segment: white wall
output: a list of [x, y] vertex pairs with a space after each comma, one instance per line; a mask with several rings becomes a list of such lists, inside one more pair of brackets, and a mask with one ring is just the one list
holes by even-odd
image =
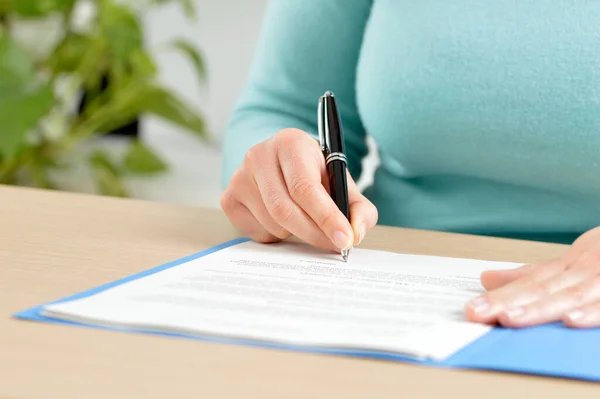
[[157, 54], [163, 81], [188, 99], [197, 103], [209, 117], [210, 129], [217, 140], [225, 126], [232, 103], [236, 98], [243, 84], [254, 50], [267, 0], [196, 0], [198, 15], [196, 23], [189, 21], [183, 14], [177, 4], [172, 4], [149, 15], [146, 21], [150, 45], [159, 46], [177, 37], [183, 37], [197, 45], [204, 54], [209, 76], [207, 86], [198, 87], [196, 76], [185, 58], [174, 52]]

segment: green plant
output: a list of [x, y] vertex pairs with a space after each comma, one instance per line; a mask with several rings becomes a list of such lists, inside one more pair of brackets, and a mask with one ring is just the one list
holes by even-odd
[[[140, 10], [179, 1], [190, 18], [195, 18], [195, 11], [191, 0], [132, 0], [128, 3], [116, 0], [85, 1], [95, 11], [84, 28], [75, 29], [74, 12], [84, 1], [75, 0], [0, 0], [0, 184], [14, 184], [31, 185], [44, 188], [57, 188], [52, 177], [55, 171], [70, 167], [70, 156], [79, 151], [82, 144], [129, 124], [144, 115], [154, 115], [181, 127], [202, 139], [206, 139], [204, 120], [195, 110], [157, 82], [157, 66], [145, 43], [145, 36], [140, 20]], [[158, 173], [166, 169], [168, 165], [138, 139], [133, 139], [123, 158], [117, 159], [99, 148], [85, 155], [86, 164], [92, 172], [98, 192], [106, 195], [127, 196], [127, 191], [122, 178], [132, 174]], [[15, 27], [20, 23], [50, 19], [58, 22], [57, 39], [45, 54], [40, 55], [33, 46], [28, 47], [15, 35]], [[190, 44], [182, 40], [177, 40], [168, 46], [187, 56], [201, 81], [206, 77], [201, 53]], [[84, 93], [85, 101], [78, 100]]]

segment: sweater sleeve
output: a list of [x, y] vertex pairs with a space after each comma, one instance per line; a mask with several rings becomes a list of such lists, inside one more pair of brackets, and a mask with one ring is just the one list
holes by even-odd
[[224, 135], [222, 181], [223, 188], [228, 184], [234, 172], [242, 163], [246, 152], [253, 146], [267, 139], [283, 128], [299, 128], [317, 137], [317, 99], [328, 89], [335, 94], [344, 129], [349, 171], [356, 181], [360, 175], [362, 162], [368, 151], [365, 132], [357, 109], [355, 88], [356, 70], [364, 31], [371, 7], [371, 0], [271, 0], [267, 7], [257, 45], [245, 86], [234, 107]]

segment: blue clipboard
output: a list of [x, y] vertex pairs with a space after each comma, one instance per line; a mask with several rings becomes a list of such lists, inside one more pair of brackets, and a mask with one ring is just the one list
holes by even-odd
[[259, 341], [177, 333], [67, 321], [44, 316], [40, 313], [46, 305], [63, 302], [90, 296], [105, 290], [182, 264], [237, 244], [248, 241], [247, 237], [232, 240], [203, 251], [124, 278], [101, 286], [19, 312], [13, 316], [17, 319], [109, 330], [156, 335], [229, 344], [253, 346], [292, 351], [377, 359], [420, 364], [437, 367], [489, 370], [600, 382], [600, 329], [575, 330], [567, 328], [558, 323], [517, 330], [502, 328], [495, 328], [477, 340], [443, 361], [422, 360], [393, 353], [357, 350], [346, 350], [292, 345]]

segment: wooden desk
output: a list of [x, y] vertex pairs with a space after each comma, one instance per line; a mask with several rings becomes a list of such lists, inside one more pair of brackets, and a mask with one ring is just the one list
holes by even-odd
[[[220, 212], [171, 205], [24, 189], [0, 187], [0, 399], [20, 399], [245, 398], [422, 398], [429, 397], [486, 398], [599, 398], [600, 384], [478, 371], [444, 370], [396, 363], [297, 353], [54, 325], [14, 320], [11, 315], [23, 309], [93, 287], [199, 251], [237, 236]], [[420, 253], [517, 261], [534, 261], [557, 255], [564, 249], [554, 245], [385, 228], [381, 227], [367, 237], [364, 247]]]

